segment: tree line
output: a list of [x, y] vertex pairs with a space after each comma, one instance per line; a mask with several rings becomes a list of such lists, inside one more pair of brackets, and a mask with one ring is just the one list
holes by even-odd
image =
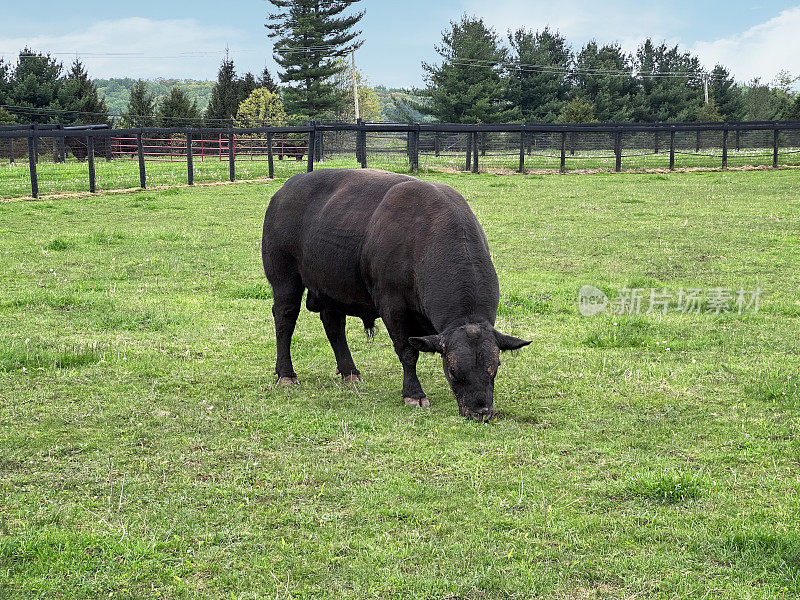
[[746, 85], [738, 85], [724, 65], [718, 65], [709, 73], [704, 72], [698, 57], [674, 47], [647, 39], [632, 53], [625, 53], [618, 44], [585, 43], [576, 53], [563, 35], [548, 28], [538, 31], [520, 28], [501, 37], [481, 19], [465, 15], [458, 21], [451, 22], [435, 49], [441, 60], [438, 64], [423, 63], [427, 86], [416, 108], [440, 121], [464, 123], [497, 122], [619, 122], [722, 121], [800, 119], [800, 96], [791, 92], [792, 78], [784, 73], [772, 88], [757, 79]]
[[422, 64], [426, 86], [419, 90], [392, 90], [371, 87], [349, 58], [363, 43], [356, 28], [365, 11], [348, 12], [360, 0], [269, 0], [272, 9], [267, 16], [267, 34], [273, 41], [273, 55], [279, 67], [279, 85], [266, 67], [258, 78], [251, 73], [238, 76], [233, 60], [226, 54], [221, 64], [205, 111], [178, 84], [158, 99], [148, 82], [138, 80], [130, 88], [129, 100], [121, 119], [114, 119], [79, 59], [67, 70], [49, 55], [23, 49], [15, 66], [0, 61], [0, 124], [13, 122], [112, 123], [130, 127], [147, 126], [298, 124], [311, 120], [354, 121], [353, 87], [358, 88], [359, 117], [367, 121], [381, 118], [400, 121], [430, 120], [460, 123], [520, 122], [650, 122], [683, 121], [800, 120], [800, 95], [792, 92], [793, 79], [784, 72], [772, 86], [755, 79], [746, 85], [737, 84], [726, 67], [717, 64], [711, 72], [705, 72], [697, 55], [647, 39], [632, 53], [625, 52], [619, 44], [591, 41], [576, 50], [563, 35], [548, 28], [536, 31], [520, 28], [501, 36], [481, 19], [466, 15], [451, 23], [434, 47], [440, 61]]

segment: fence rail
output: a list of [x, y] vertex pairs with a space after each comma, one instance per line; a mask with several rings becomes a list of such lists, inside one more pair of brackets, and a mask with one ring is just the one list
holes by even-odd
[[[103, 125], [65, 127], [60, 124], [0, 127], [0, 159], [7, 158], [10, 166], [26, 157], [30, 196], [39, 197], [39, 163], [52, 157], [52, 167], [72, 159], [87, 166], [86, 175], [89, 191], [97, 191], [98, 159], [138, 164], [138, 187], [148, 187], [148, 161], [185, 163], [185, 182], [193, 185], [196, 170], [204, 177], [223, 178], [223, 173], [205, 169], [204, 162], [227, 163], [227, 179], [236, 180], [237, 161], [267, 162], [266, 177], [275, 178], [276, 162], [286, 159], [310, 172], [318, 165], [402, 168], [415, 173], [423, 168], [448, 168], [478, 173], [483, 168], [522, 172], [538, 169], [566, 171], [577, 167], [620, 171], [624, 169], [673, 169], [689, 165], [726, 169], [733, 160], [739, 166], [751, 165], [776, 168], [783, 165], [800, 166], [800, 122], [681, 123], [514, 124], [318, 123], [289, 127], [221, 128], [161, 128], [111, 129]], [[0, 168], [0, 196], [9, 194], [3, 191], [4, 169]], [[292, 168], [282, 166], [282, 173], [291, 174]], [[19, 195], [19, 185], [10, 195]], [[131, 175], [127, 170], [119, 178]]]

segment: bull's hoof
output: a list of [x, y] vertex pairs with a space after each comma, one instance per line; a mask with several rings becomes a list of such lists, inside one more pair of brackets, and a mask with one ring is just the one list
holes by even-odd
[[277, 382], [277, 385], [281, 386], [285, 386], [298, 385], [299, 382], [297, 377], [280, 377]]
[[418, 399], [405, 397], [404, 399], [404, 403], [409, 406], [415, 407], [428, 408], [430, 407], [430, 403], [429, 398], [425, 397]]
[[359, 383], [363, 382], [363, 378], [358, 374], [353, 373], [343, 377], [343, 381], [346, 383]]

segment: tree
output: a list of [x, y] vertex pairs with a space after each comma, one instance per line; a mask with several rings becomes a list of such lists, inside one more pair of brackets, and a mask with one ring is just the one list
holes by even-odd
[[517, 117], [527, 122], [536, 121], [553, 122], [563, 107], [569, 94], [568, 69], [572, 60], [572, 53], [565, 38], [557, 32], [552, 32], [548, 28], [534, 32], [521, 28], [508, 35], [515, 65], [511, 73], [508, 92], [508, 97], [517, 112]]
[[780, 95], [778, 90], [771, 89], [768, 85], [762, 84], [759, 78], [755, 78], [748, 84], [744, 94], [745, 102], [745, 117], [747, 120], [760, 121], [766, 121], [775, 120], [779, 118], [787, 106], [788, 102]]
[[334, 77], [334, 86], [343, 99], [341, 108], [334, 113], [335, 120], [343, 122], [355, 122], [355, 109], [353, 95], [353, 84], [355, 79], [358, 88], [359, 108], [360, 118], [365, 121], [376, 121], [381, 115], [381, 106], [380, 101], [374, 89], [370, 87], [363, 73], [358, 69], [354, 69], [352, 63], [341, 57], [337, 61], [342, 62], [343, 70]]
[[6, 64], [4, 60], [0, 57], [0, 105], [6, 104], [8, 93], [10, 89], [10, 65]]
[[793, 102], [786, 110], [783, 116], [784, 121], [785, 120], [800, 121], [800, 93], [795, 98]]
[[586, 100], [582, 98], [575, 98], [565, 104], [555, 121], [558, 123], [587, 123], [596, 122], [593, 106]]
[[739, 121], [744, 119], [746, 110], [744, 96], [740, 87], [736, 85], [728, 70], [724, 67], [717, 64], [711, 73], [711, 79], [709, 85], [709, 96], [714, 102], [720, 114], [725, 121]]
[[169, 95], [163, 98], [158, 107], [157, 122], [164, 127], [184, 127], [197, 124], [200, 119], [200, 113], [198, 108], [196, 102], [190, 100], [181, 87], [173, 87], [170, 91]]
[[719, 110], [714, 99], [711, 97], [708, 103], [703, 103], [698, 109], [696, 115], [696, 121], [701, 122], [720, 122], [725, 119]]
[[631, 57], [623, 52], [618, 44], [599, 46], [594, 40], [584, 46], [576, 57], [573, 79], [575, 87], [573, 93], [578, 97], [586, 99], [593, 107], [593, 113], [597, 120], [604, 122], [622, 122], [629, 121], [633, 114], [633, 105], [637, 90], [637, 83], [633, 75], [633, 62]]
[[694, 118], [703, 99], [702, 70], [698, 58], [688, 53], [681, 53], [678, 47], [669, 48], [664, 44], [657, 46], [648, 38], [636, 51], [636, 66], [638, 71], [639, 87], [635, 101], [634, 120], [649, 122], [676, 121], [688, 121]]
[[267, 125], [284, 126], [287, 122], [287, 117], [280, 97], [275, 93], [265, 88], [257, 88], [240, 105], [234, 122], [237, 127], [251, 127]]
[[0, 125], [12, 125], [16, 123], [14, 116], [4, 108], [0, 107]]
[[58, 93], [59, 102], [64, 111], [61, 118], [62, 123], [109, 123], [108, 109], [104, 100], [99, 97], [97, 89], [85, 70], [81, 61], [76, 58], [69, 72]]
[[279, 94], [279, 88], [277, 84], [274, 80], [267, 66], [265, 66], [258, 83], [260, 87], [265, 88], [274, 93]]
[[341, 107], [342, 99], [335, 89], [332, 78], [343, 69], [335, 60], [361, 47], [363, 42], [355, 40], [361, 32], [353, 29], [363, 16], [363, 11], [348, 15], [344, 12], [359, 0], [268, 0], [278, 10], [268, 15], [267, 27], [270, 37], [274, 39], [274, 57], [280, 68], [279, 79], [286, 85], [283, 91], [287, 111], [311, 119], [328, 118]]
[[35, 52], [26, 47], [19, 54], [19, 58], [12, 77], [7, 94], [7, 104], [22, 108], [14, 108], [10, 111], [19, 116], [19, 120], [41, 123], [57, 122], [61, 120], [62, 116], [60, 112], [61, 106], [58, 100], [58, 95], [63, 82], [62, 73], [62, 65], [50, 56]]
[[227, 54], [221, 64], [218, 72], [217, 81], [212, 91], [211, 100], [205, 112], [205, 119], [211, 124], [219, 125], [230, 121], [236, 114], [241, 100], [240, 91], [233, 60]]
[[130, 97], [126, 111], [125, 124], [129, 127], [149, 127], [154, 126], [155, 122], [156, 103], [154, 95], [148, 91], [148, 87], [146, 83], [140, 79], [130, 88]]
[[240, 104], [252, 94], [252, 92], [260, 87], [256, 81], [252, 73], [249, 72], [237, 82], [238, 102]]
[[468, 123], [488, 123], [504, 121], [514, 117], [506, 98], [508, 85], [505, 63], [507, 59], [507, 51], [501, 45], [497, 34], [480, 19], [464, 15], [459, 22], [450, 22], [451, 28], [442, 33], [442, 44], [434, 47], [442, 59], [442, 65], [421, 64], [426, 72], [427, 88], [423, 93], [428, 103], [417, 106], [421, 111], [434, 116], [441, 122]]

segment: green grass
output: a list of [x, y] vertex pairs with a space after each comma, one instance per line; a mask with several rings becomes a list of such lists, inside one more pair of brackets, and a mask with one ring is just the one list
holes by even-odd
[[[40, 197], [59, 194], [89, 191], [88, 165], [71, 159], [65, 163], [55, 164], [44, 154], [37, 168]], [[109, 160], [96, 159], [96, 186], [99, 191], [139, 188], [138, 161], [123, 159]], [[31, 194], [29, 167], [26, 160], [10, 163], [0, 162], [0, 199], [25, 197]], [[147, 185], [153, 187], [186, 185], [188, 177], [186, 161], [150, 161], [146, 163]], [[612, 151], [581, 151], [573, 155], [567, 153], [565, 170], [612, 170], [616, 167]], [[369, 166], [407, 173], [410, 167], [399, 137], [393, 146], [380, 152], [374, 151], [368, 154]], [[206, 156], [194, 160], [194, 182], [199, 183], [223, 182], [229, 179], [228, 161]], [[669, 153], [649, 154], [639, 150], [623, 155], [622, 168], [629, 171], [669, 169]], [[675, 164], [677, 168], [719, 169], [721, 165], [721, 149], [706, 149], [700, 153], [676, 152]], [[449, 153], [439, 157], [424, 153], [419, 156], [422, 172], [465, 170], [465, 155]], [[480, 170], [497, 171], [517, 171], [520, 164], [516, 152], [489, 152], [479, 157]], [[750, 166], [772, 166], [772, 153], [761, 150], [730, 150], [728, 163], [731, 168]], [[236, 177], [241, 180], [265, 179], [268, 175], [267, 160], [252, 160], [244, 153], [236, 161]], [[531, 171], [559, 170], [561, 161], [556, 150], [531, 153], [525, 157], [525, 169]], [[276, 178], [283, 179], [306, 169], [306, 160], [275, 159], [274, 166]], [[317, 164], [317, 168], [357, 168], [358, 164], [352, 154], [336, 154]], [[779, 165], [800, 166], [800, 154], [796, 149], [784, 148], [779, 156]]]
[[[494, 397], [501, 416], [487, 426], [461, 419], [435, 356], [421, 358], [419, 369], [432, 409], [409, 409], [400, 398], [401, 370], [384, 328], [370, 341], [355, 321], [348, 323], [351, 348], [366, 381], [355, 388], [340, 382], [319, 318], [303, 310], [292, 347], [302, 386], [276, 390], [272, 373], [275, 349], [270, 293], [260, 268], [259, 239], [264, 209], [282, 181], [0, 203], [0, 597], [4, 598], [564, 598], [796, 598], [800, 592], [800, 397], [798, 393], [800, 321], [800, 171], [654, 175], [518, 176], [426, 174], [455, 187], [467, 197], [486, 231], [502, 286], [498, 328], [534, 341], [529, 347], [503, 357]], [[764, 289], [759, 313], [580, 317], [577, 292], [586, 283], [612, 294], [622, 286]]]

